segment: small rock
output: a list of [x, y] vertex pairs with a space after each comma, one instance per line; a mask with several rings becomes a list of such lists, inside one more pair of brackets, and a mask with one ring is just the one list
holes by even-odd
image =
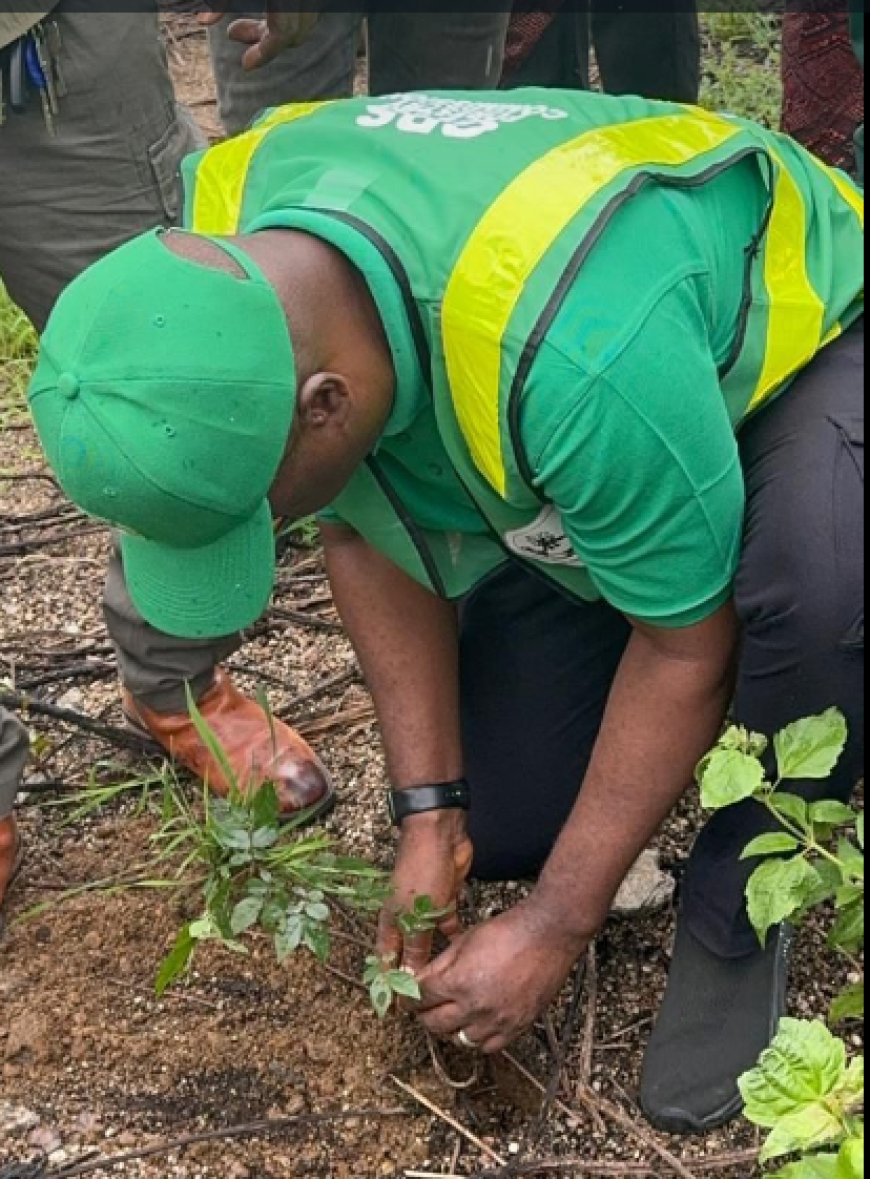
[[613, 914], [623, 917], [649, 914], [666, 908], [673, 900], [676, 888], [676, 880], [661, 868], [659, 853], [653, 850], [647, 850], [642, 855], [624, 882], [613, 905]]
[[29, 1054], [38, 1062], [46, 1062], [51, 1058], [53, 1047], [46, 1028], [40, 1018], [35, 1013], [26, 1013], [12, 1022], [9, 1027], [4, 1057], [10, 1062], [25, 1054]]
[[55, 1129], [47, 1127], [38, 1127], [28, 1137], [28, 1145], [43, 1152], [47, 1157], [62, 1149], [62, 1139]]
[[0, 1135], [12, 1134], [33, 1129], [39, 1125], [40, 1117], [33, 1111], [21, 1106], [16, 1106], [4, 1101], [0, 1101]]

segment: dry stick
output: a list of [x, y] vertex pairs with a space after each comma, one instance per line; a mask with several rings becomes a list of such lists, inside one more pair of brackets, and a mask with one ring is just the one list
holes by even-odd
[[367, 724], [375, 720], [374, 708], [369, 704], [350, 709], [322, 719], [306, 720], [300, 721], [297, 726], [299, 733], [306, 738], [325, 736], [339, 729], [347, 728], [353, 725]]
[[391, 1075], [390, 1080], [404, 1093], [441, 1120], [473, 1145], [494, 1163], [503, 1168], [507, 1165], [507, 1161], [500, 1156], [481, 1140], [454, 1118], [410, 1086]]
[[[591, 1114], [593, 1109], [621, 1125], [632, 1138], [645, 1147], [653, 1151], [665, 1162], [672, 1171], [683, 1179], [696, 1179], [695, 1175], [683, 1163], [645, 1131], [631, 1118], [591, 1090], [581, 1095], [580, 1100], [587, 1112]], [[531, 1084], [541, 1093], [545, 1093], [545, 1088], [537, 1078], [510, 1053], [505, 1052], [502, 1057]], [[557, 1100], [556, 1107], [576, 1122], [578, 1118], [578, 1112], [563, 1102]]]
[[[603, 1162], [596, 1163], [581, 1159], [566, 1158], [562, 1159], [543, 1160], [536, 1164], [529, 1164], [518, 1173], [523, 1179], [529, 1176], [567, 1171], [576, 1174], [655, 1175], [648, 1164]], [[747, 1150], [694, 1161], [693, 1166], [698, 1174], [711, 1174], [726, 1168], [748, 1165], [755, 1166], [759, 1161], [758, 1151]]]
[[18, 692], [1, 692], [0, 697], [0, 705], [19, 711], [27, 712], [71, 725], [85, 732], [139, 753], [147, 752], [153, 750], [152, 742], [136, 735], [134, 731], [95, 721], [85, 715], [68, 709], [64, 709]]
[[326, 972], [355, 990], [359, 990], [367, 994], [369, 990], [363, 982], [327, 963], [322, 964]]
[[[561, 1040], [557, 1047], [551, 1079], [546, 1088], [542, 1107], [532, 1133], [531, 1149], [538, 1143], [561, 1090], [568, 1057], [581, 1012], [584, 990], [585, 976], [588, 966], [588, 958], [586, 964], [578, 964], [574, 977], [572, 997]], [[589, 952], [594, 956], [595, 951], [592, 947]]]
[[32, 541], [0, 546], [0, 559], [11, 557], [23, 557], [35, 551], [51, 548], [90, 536], [105, 534], [105, 527], [99, 526], [65, 532], [61, 535]]
[[34, 675], [33, 678], [19, 676], [16, 682], [18, 690], [25, 692], [30, 692], [42, 687], [59, 686], [66, 680], [95, 680], [108, 679], [117, 675], [117, 667], [106, 664], [81, 664], [58, 668], [56, 671]]
[[[587, 990], [587, 1013], [581, 1057], [581, 1084], [583, 1091], [591, 1091], [594, 1066], [595, 1042], [595, 1033], [597, 1016], [599, 979], [597, 949], [594, 942], [588, 953], [586, 982]], [[605, 1121], [599, 1112], [589, 1109], [598, 1133], [606, 1133]]]
[[69, 1179], [110, 1169], [131, 1162], [141, 1161], [194, 1146], [215, 1142], [270, 1135], [296, 1129], [304, 1129], [331, 1124], [357, 1120], [392, 1120], [410, 1116], [407, 1110], [373, 1110], [369, 1109], [329, 1114], [300, 1115], [283, 1119], [267, 1119], [257, 1122], [187, 1136], [138, 1151], [51, 1170], [45, 1174], [45, 1179]]
[[267, 622], [267, 629], [280, 629], [285, 630], [299, 627], [333, 633], [343, 633], [344, 629], [342, 623], [314, 615], [307, 615], [301, 612], [278, 607], [271, 607]]
[[322, 682], [314, 688], [291, 699], [281, 711], [281, 715], [294, 716], [302, 706], [332, 692], [350, 685], [360, 680], [360, 671], [355, 663], [350, 665], [342, 672]]

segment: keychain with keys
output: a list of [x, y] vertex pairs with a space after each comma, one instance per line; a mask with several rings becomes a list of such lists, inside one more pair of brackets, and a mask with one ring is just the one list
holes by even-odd
[[56, 136], [55, 116], [57, 108], [56, 99], [53, 92], [53, 81], [49, 80], [51, 72], [49, 67], [48, 75], [44, 70], [36, 38], [33, 34], [28, 34], [24, 39], [24, 54], [27, 78], [31, 85], [38, 93], [42, 107], [43, 117], [47, 131], [52, 137]]
[[57, 135], [56, 120], [59, 113], [59, 99], [66, 92], [58, 60], [58, 54], [61, 47], [61, 33], [56, 21], [46, 25], [40, 22], [28, 33], [0, 51], [0, 126], [4, 124], [9, 110], [14, 116], [26, 113], [34, 92], [38, 95], [47, 132], [53, 137]]

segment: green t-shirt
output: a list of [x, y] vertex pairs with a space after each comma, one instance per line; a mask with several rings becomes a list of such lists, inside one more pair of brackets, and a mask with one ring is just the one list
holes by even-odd
[[[762, 218], [764, 194], [749, 178], [748, 164], [695, 191], [648, 189], [626, 205], [588, 260], [545, 339], [527, 385], [520, 422], [523, 446], [543, 497], [558, 508], [564, 530], [602, 597], [627, 614], [667, 627], [686, 626], [709, 616], [728, 599], [739, 555], [745, 500], [736, 436], [737, 412], [729, 416], [718, 373], [731, 351], [738, 325], [748, 248]], [[487, 526], [455, 476], [439, 436], [429, 396], [422, 384], [399, 381], [393, 417], [376, 455], [416, 524], [434, 531], [487, 533]], [[383, 282], [374, 283], [369, 282], [392, 336], [397, 329], [409, 330], [399, 299], [387, 301]], [[626, 239], [637, 243], [637, 250], [625, 250]]]

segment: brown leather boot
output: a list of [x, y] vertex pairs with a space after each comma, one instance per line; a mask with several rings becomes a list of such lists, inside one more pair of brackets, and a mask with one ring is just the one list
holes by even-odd
[[[308, 744], [291, 728], [275, 719], [270, 722], [259, 704], [243, 695], [234, 685], [226, 673], [218, 670], [214, 686], [199, 702], [200, 712], [222, 746], [243, 791], [255, 790], [265, 782], [271, 782], [276, 788], [283, 818], [290, 821], [303, 811], [311, 811], [312, 822], [326, 814], [335, 804], [335, 790], [326, 768]], [[126, 716], [132, 726], [158, 743], [173, 759], [209, 785], [215, 794], [225, 798], [231, 788], [220, 767], [200, 740], [188, 713], [160, 714], [137, 703], [129, 692], [123, 691], [123, 705]]]
[[21, 865], [21, 850], [17, 826], [14, 816], [10, 816], [0, 821], [0, 938], [4, 930], [4, 905]]

